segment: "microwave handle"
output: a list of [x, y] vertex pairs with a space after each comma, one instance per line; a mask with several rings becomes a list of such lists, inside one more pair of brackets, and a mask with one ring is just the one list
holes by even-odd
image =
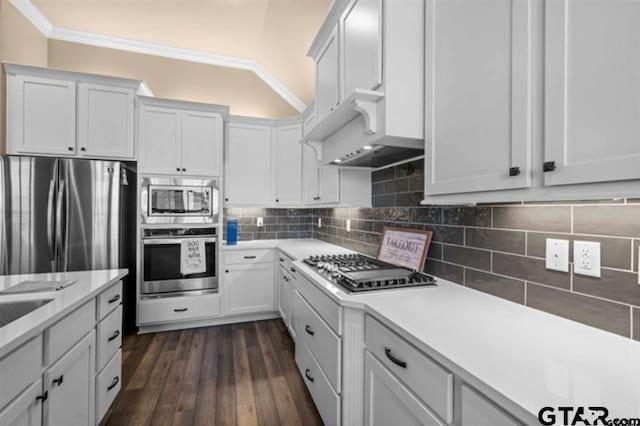
[[[179, 245], [182, 240], [189, 239], [200, 239], [197, 237], [192, 237], [184, 236], [186, 237], [175, 238], [159, 239], [151, 238], [143, 240], [143, 244], [146, 245], [172, 244]], [[205, 243], [215, 243], [219, 240], [216, 238], [202, 238]]]

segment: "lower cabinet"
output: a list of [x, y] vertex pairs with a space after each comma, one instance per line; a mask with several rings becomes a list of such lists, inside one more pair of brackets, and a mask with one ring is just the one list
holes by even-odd
[[440, 420], [425, 407], [405, 386], [370, 353], [366, 351], [365, 360], [365, 425], [369, 426], [404, 425], [444, 425], [445, 423]]
[[230, 315], [255, 313], [264, 312], [270, 312], [275, 310], [274, 291], [274, 267], [273, 263], [257, 263], [246, 265], [247, 264], [226, 265], [225, 274], [225, 289], [226, 313]]
[[473, 389], [463, 384], [461, 388], [461, 425], [466, 426], [519, 426], [523, 425], [508, 414]]
[[108, 363], [102, 372], [97, 375], [95, 383], [96, 411], [96, 425], [103, 418], [107, 410], [121, 389], [121, 377], [122, 353], [120, 349]]
[[287, 326], [290, 322], [291, 302], [291, 296], [290, 292], [291, 286], [291, 279], [285, 268], [279, 267], [278, 284], [277, 282], [278, 290], [278, 310], [283, 321]]
[[51, 426], [62, 425], [70, 426], [91, 424], [94, 420], [95, 331], [91, 331], [61, 358], [44, 372], [44, 387], [48, 395], [45, 405], [43, 424]]
[[42, 423], [42, 380], [39, 379], [30, 386], [24, 391], [10, 404], [0, 413], [0, 425], [13, 426], [40, 426]]

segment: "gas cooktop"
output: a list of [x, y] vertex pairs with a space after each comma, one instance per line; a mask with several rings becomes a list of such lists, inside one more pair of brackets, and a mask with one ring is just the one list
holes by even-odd
[[316, 268], [326, 277], [333, 282], [340, 285], [351, 292], [360, 292], [389, 289], [436, 285], [435, 279], [429, 275], [393, 265], [361, 254], [342, 254], [334, 255], [311, 256], [303, 261]]

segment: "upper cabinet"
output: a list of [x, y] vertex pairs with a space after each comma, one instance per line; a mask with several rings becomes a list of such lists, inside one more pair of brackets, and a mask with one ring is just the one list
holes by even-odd
[[347, 97], [357, 89], [375, 90], [382, 85], [382, 6], [383, 0], [353, 0], [347, 7], [341, 20], [341, 27], [343, 43], [343, 97]]
[[5, 65], [7, 76], [7, 154], [24, 155], [74, 156], [92, 158], [135, 159], [134, 128], [134, 98], [142, 81], [99, 76], [17, 65]]
[[545, 160], [548, 172], [544, 176], [546, 185], [558, 185], [640, 179], [640, 67], [640, 26], [638, 20], [640, 16], [640, 2], [628, 0], [546, 0], [546, 67]]
[[455, 2], [426, 0], [425, 67], [425, 155], [430, 172], [426, 174], [426, 193], [432, 195], [528, 187], [530, 183], [532, 95], [531, 91], [532, 59], [532, 0], [519, 1], [499, 0], [459, 0]]
[[316, 90], [315, 111], [305, 121], [304, 140], [321, 143], [320, 160], [324, 165], [339, 162], [343, 165], [368, 166], [361, 159], [384, 147], [394, 147], [394, 162], [422, 155], [424, 148], [423, 136], [424, 36], [424, 0], [336, 0], [307, 54], [316, 61]]
[[640, 11], [640, 2], [628, 0], [549, 0], [542, 2], [531, 0], [460, 0], [454, 1], [426, 0], [425, 65], [425, 203], [433, 204], [602, 199], [639, 196], [640, 171], [640, 78], [640, 27], [637, 22]]
[[272, 145], [272, 152], [274, 200], [276, 206], [289, 206], [293, 207], [302, 205], [303, 169], [302, 146], [300, 142], [302, 135], [302, 125], [299, 123], [287, 125], [279, 126], [274, 129]]
[[224, 130], [224, 118], [228, 112], [227, 107], [144, 97], [139, 97], [138, 106], [139, 172], [147, 174], [162, 174], [196, 176], [220, 176], [222, 172], [222, 149]]

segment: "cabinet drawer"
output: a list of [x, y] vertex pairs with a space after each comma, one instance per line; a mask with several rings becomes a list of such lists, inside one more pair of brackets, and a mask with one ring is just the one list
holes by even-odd
[[365, 341], [367, 349], [373, 354], [437, 414], [449, 424], [453, 419], [453, 374], [448, 371], [419, 351], [389, 329], [368, 315], [365, 322]]
[[208, 294], [204, 295], [162, 298], [156, 299], [144, 300], [139, 303], [139, 324], [145, 324], [185, 321], [216, 316], [220, 314], [220, 298], [219, 294]]
[[107, 314], [113, 310], [118, 306], [122, 304], [123, 298], [123, 293], [122, 282], [118, 282], [100, 294], [97, 298], [97, 322], [104, 318]]
[[[279, 265], [291, 273], [295, 273], [295, 269], [293, 265], [293, 260], [281, 252], [278, 252], [278, 261]], [[293, 267], [293, 272], [292, 270]]]
[[295, 356], [298, 367], [305, 383], [313, 399], [324, 424], [329, 425], [340, 425], [340, 398], [334, 391], [321, 369], [311, 354], [307, 346], [302, 340], [295, 347]]
[[307, 345], [326, 375], [329, 381], [338, 394], [340, 393], [341, 355], [341, 338], [333, 332], [331, 328], [320, 317], [306, 301], [296, 292], [294, 298], [294, 318], [295, 328]]
[[5, 357], [0, 362], [0, 404], [0, 410], [21, 392], [30, 384], [38, 379], [41, 375], [43, 363], [43, 339], [41, 334], [26, 343]]
[[295, 289], [315, 310], [326, 323], [339, 335], [341, 335], [341, 310], [339, 305], [334, 302], [309, 280], [300, 274], [297, 274], [297, 278], [294, 281]]
[[257, 250], [227, 250], [224, 255], [225, 265], [242, 264], [260, 263], [273, 262], [274, 258], [274, 251], [270, 249], [261, 249]]
[[118, 351], [122, 344], [122, 306], [119, 306], [97, 325], [97, 355], [96, 372], [101, 371], [113, 354]]
[[464, 426], [519, 426], [521, 424], [509, 415], [474, 390], [463, 384], [461, 392], [461, 401], [462, 413], [461, 424]]
[[46, 330], [44, 334], [45, 352], [45, 364], [52, 364], [79, 341], [95, 327], [95, 317], [96, 307], [94, 298]]
[[104, 416], [107, 410], [121, 389], [121, 376], [122, 354], [121, 350], [118, 350], [108, 363], [104, 370], [96, 377], [96, 388], [95, 392], [96, 398], [96, 424], [99, 424], [100, 421]]

